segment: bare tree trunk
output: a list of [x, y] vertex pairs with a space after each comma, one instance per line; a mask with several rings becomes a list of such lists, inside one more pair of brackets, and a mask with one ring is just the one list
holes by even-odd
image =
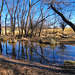
[[33, 32], [33, 28], [32, 23], [31, 14], [30, 17], [30, 25], [31, 31], [30, 38], [32, 38]]
[[34, 5], [40, 1], [41, 0], [36, 1], [35, 3], [31, 4], [31, 0], [29, 0], [29, 10], [26, 23], [25, 28], [25, 37], [27, 37], [28, 33], [28, 28], [30, 15], [31, 13], [31, 9]]
[[13, 17], [11, 15], [11, 30], [13, 33]]
[[43, 20], [40, 28], [39, 37], [40, 37], [41, 32], [43, 24]]
[[22, 14], [21, 23], [21, 29], [22, 33], [21, 34], [23, 38], [23, 34], [24, 24], [23, 14], [24, 15], [22, 10]]
[[27, 18], [26, 26], [25, 27], [25, 37], [27, 37], [28, 33], [28, 27], [29, 19], [31, 12], [31, 0], [29, 0], [29, 10]]
[[15, 14], [14, 15], [14, 19], [13, 30], [13, 34], [15, 37], [15, 25], [16, 21]]
[[60, 15], [64, 22], [65, 21], [74, 31], [75, 33], [75, 25], [70, 21], [66, 19], [64, 15], [57, 10], [56, 9], [56, 8], [51, 5], [50, 7], [59, 15]]
[[14, 21], [13, 30], [13, 34], [15, 37], [15, 30], [16, 18], [15, 16], [17, 11], [18, 5], [20, 1], [18, 0], [17, 1], [16, 8], [14, 12]]
[[8, 15], [7, 13], [5, 20], [5, 35], [7, 35], [7, 31], [6, 29], [7, 25], [6, 27], [7, 15]]
[[0, 12], [0, 36], [1, 34], [1, 14], [3, 9], [4, 1], [5, 0], [2, 0], [2, 2]]
[[[15, 35], [15, 24], [16, 24], [16, 18], [15, 15], [16, 15], [17, 9], [18, 8], [18, 4], [19, 4], [20, 0], [17, 0], [17, 3], [16, 6], [14, 5], [14, 0], [13, 0], [13, 9], [12, 9], [12, 13], [11, 13], [11, 9], [9, 8], [7, 1], [5, 1], [8, 11], [9, 12], [11, 19], [11, 30], [13, 32], [13, 35]], [[14, 7], [15, 6], [15, 7]]]
[[20, 36], [20, 32], [19, 23], [19, 13], [17, 16], [18, 28], [19, 32], [19, 36]]
[[23, 22], [21, 22], [21, 29], [22, 33], [21, 34], [23, 38]]
[[[40, 28], [39, 37], [40, 37], [41, 32], [43, 24], [43, 22], [42, 20], [41, 26]], [[43, 8], [40, 7], [42, 18], [42, 19], [43, 20]], [[42, 4], [41, 5], [42, 7]]]
[[1, 34], [1, 11], [0, 13], [0, 36]]

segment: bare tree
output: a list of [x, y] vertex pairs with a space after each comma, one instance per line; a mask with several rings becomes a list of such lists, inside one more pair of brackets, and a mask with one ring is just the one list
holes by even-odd
[[27, 18], [27, 20], [25, 28], [25, 34], [27, 38], [28, 30], [28, 25], [29, 19], [31, 12], [31, 0], [29, 0], [29, 10]]
[[25, 22], [27, 11], [27, 6], [28, 0], [26, 3], [25, 0], [23, 0], [23, 8], [21, 14], [21, 26], [22, 36], [23, 38], [23, 32], [25, 24]]
[[37, 12], [35, 11], [36, 9], [36, 5], [33, 11], [31, 16], [30, 14], [30, 32], [31, 30], [30, 36], [32, 39], [33, 32], [34, 22], [33, 24], [34, 20], [34, 17]]
[[[49, 5], [48, 9], [50, 9], [50, 8], [55, 11], [54, 12], [56, 12], [62, 18], [63, 21], [66, 22], [74, 31], [75, 32], [75, 25], [70, 20], [67, 19], [61, 11], [63, 11], [63, 9], [67, 10], [66, 7], [69, 7], [71, 12], [72, 10], [71, 8], [72, 8], [72, 4], [74, 4], [73, 6], [75, 5], [74, 3], [75, 3], [75, 1], [71, 1], [71, 2], [68, 0], [68, 1], [65, 0], [65, 1], [61, 0], [60, 2], [59, 0], [43, 0], [43, 1], [45, 4]], [[60, 11], [60, 10], [62, 10]], [[71, 7], [70, 6], [71, 6]]]
[[27, 37], [28, 33], [28, 25], [31, 12], [31, 8], [37, 3], [41, 0], [36, 1], [35, 3], [31, 4], [31, 0], [29, 0], [29, 10], [26, 23], [25, 28], [25, 37]]
[[0, 12], [0, 36], [1, 34], [1, 14], [3, 9], [4, 1], [5, 0], [2, 0]]
[[75, 33], [75, 26], [71, 21], [67, 20], [65, 16], [57, 10], [56, 10], [55, 6], [54, 8], [52, 4], [51, 7], [58, 15], [60, 15], [64, 22], [66, 22], [74, 31]]
[[[40, 9], [42, 18], [40, 19], [44, 20], [43, 19], [44, 14], [43, 16], [43, 10], [44, 6], [42, 9], [42, 5], [41, 3]], [[40, 37], [41, 31], [43, 24], [43, 20], [40, 27], [39, 37]]]
[[15, 34], [15, 30], [16, 18], [16, 14], [19, 2], [21, 1], [19, 0], [17, 0], [16, 5], [14, 4], [15, 2], [14, 1], [16, 0], [13, 0], [13, 3], [12, 8], [10, 8], [7, 1], [5, 1], [8, 11], [10, 15], [11, 21], [11, 26], [12, 28], [11, 29], [13, 33], [14, 36]]

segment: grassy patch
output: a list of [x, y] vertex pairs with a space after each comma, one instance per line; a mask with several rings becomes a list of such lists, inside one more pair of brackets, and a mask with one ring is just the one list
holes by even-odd
[[73, 61], [67, 60], [69, 61], [64, 61], [65, 64], [75, 64], [75, 61]]

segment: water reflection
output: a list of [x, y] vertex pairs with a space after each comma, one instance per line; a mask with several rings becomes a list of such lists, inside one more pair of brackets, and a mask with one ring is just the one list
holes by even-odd
[[2, 45], [0, 40], [0, 54], [2, 54]]
[[20, 41], [22, 42], [18, 41], [17, 43], [8, 43], [8, 41], [3, 41], [5, 42], [1, 41], [0, 42], [0, 54], [7, 57], [14, 59], [25, 61], [34, 62], [38, 62], [43, 64], [47, 64], [47, 65], [51, 63], [54, 63], [52, 64], [56, 63], [63, 64], [63, 61], [66, 60], [75, 60], [75, 49], [74, 51], [75, 47], [75, 46], [63, 45], [65, 44], [59, 45], [47, 45], [31, 42], [26, 42]]

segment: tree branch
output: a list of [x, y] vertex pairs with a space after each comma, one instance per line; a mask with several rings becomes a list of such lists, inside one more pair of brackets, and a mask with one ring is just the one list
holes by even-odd
[[54, 8], [52, 4], [50, 7], [60, 16], [61, 16], [61, 17], [65, 23], [66, 22], [74, 31], [75, 33], [75, 25], [70, 21], [66, 19], [64, 15], [57, 10], [56, 10], [55, 6]]

